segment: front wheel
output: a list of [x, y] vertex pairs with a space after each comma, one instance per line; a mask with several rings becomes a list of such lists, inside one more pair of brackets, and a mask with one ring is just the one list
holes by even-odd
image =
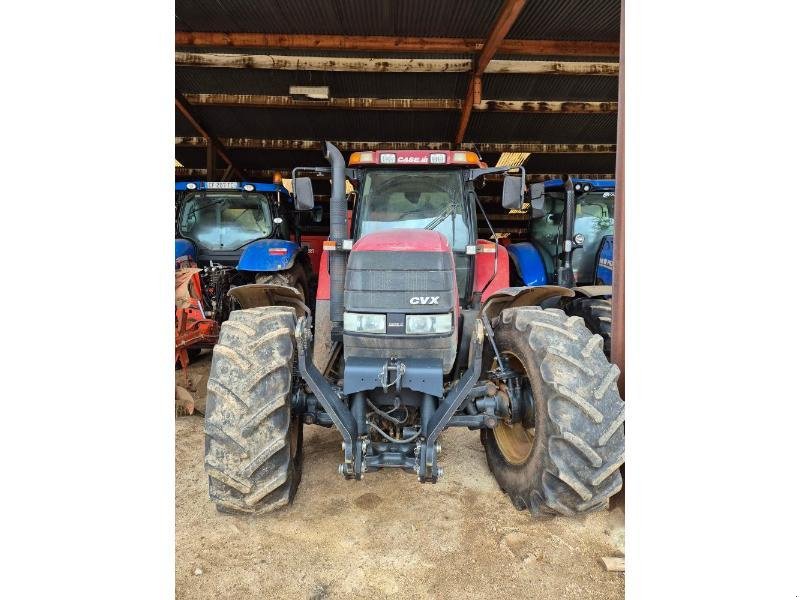
[[497, 428], [481, 431], [489, 467], [503, 491], [507, 493], [517, 508], [530, 510], [534, 516], [571, 515], [606, 508], [610, 497], [622, 488], [622, 480], [619, 470], [624, 461], [624, 406], [617, 389], [618, 367], [609, 363], [604, 354], [602, 337], [590, 333], [580, 317], [565, 315], [562, 310], [536, 307], [506, 308], [495, 321], [494, 330], [496, 343], [508, 366], [522, 374], [523, 401], [528, 397], [534, 418], [515, 423], [501, 421]]
[[291, 414], [291, 402], [295, 314], [290, 307], [258, 307], [232, 312], [228, 321], [222, 324], [219, 341], [215, 347], [208, 381], [205, 420], [205, 467], [209, 480], [209, 494], [219, 510], [225, 512], [258, 514], [274, 510], [291, 502], [300, 480], [302, 461], [302, 423], [299, 417]]

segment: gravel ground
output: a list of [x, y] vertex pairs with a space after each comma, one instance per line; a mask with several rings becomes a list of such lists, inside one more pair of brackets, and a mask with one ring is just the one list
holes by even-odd
[[600, 557], [624, 555], [624, 528], [621, 508], [574, 519], [532, 520], [527, 512], [517, 512], [496, 485], [487, 467], [478, 433], [460, 429], [447, 430], [442, 437], [444, 477], [437, 485], [420, 485], [412, 475], [390, 469], [370, 475], [360, 482], [343, 480], [337, 473], [341, 440], [336, 431], [313, 426], [305, 427], [305, 456], [303, 477], [293, 505], [270, 515], [254, 518], [219, 515], [208, 498], [206, 477], [203, 472], [203, 417], [191, 416], [176, 418], [176, 598], [184, 598], [396, 598], [459, 598], [616, 599], [624, 597], [624, 574], [605, 572]]

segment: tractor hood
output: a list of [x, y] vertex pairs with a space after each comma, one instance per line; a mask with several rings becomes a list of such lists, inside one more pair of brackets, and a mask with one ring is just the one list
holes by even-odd
[[[344, 308], [355, 326], [348, 326], [345, 321], [343, 345], [345, 361], [355, 358], [373, 359], [381, 362], [393, 357], [422, 360], [440, 372], [449, 372], [453, 365], [456, 353], [459, 310], [454, 258], [447, 239], [440, 233], [428, 230], [398, 229], [367, 234], [354, 244], [347, 264], [344, 292]], [[360, 321], [370, 321], [370, 328], [362, 327]]]
[[277, 239], [262, 239], [249, 244], [243, 249], [236, 268], [240, 271], [263, 272], [271, 272], [289, 269], [294, 263], [296, 257], [300, 251], [300, 247], [295, 242]]

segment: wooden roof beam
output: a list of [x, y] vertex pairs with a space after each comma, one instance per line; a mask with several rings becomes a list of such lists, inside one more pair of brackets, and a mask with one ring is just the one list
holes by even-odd
[[[345, 57], [293, 56], [266, 54], [240, 54], [175, 52], [175, 64], [179, 67], [198, 67], [285, 70], [352, 72], [409, 72], [418, 73], [473, 72], [473, 60], [459, 58], [445, 59]], [[516, 74], [617, 76], [619, 69], [618, 62], [533, 60], [496, 60], [489, 61], [482, 73]]]
[[[326, 109], [361, 110], [382, 110], [461, 111], [463, 106], [463, 101], [449, 98], [431, 99], [391, 98], [333, 98], [321, 100], [297, 99], [291, 96], [283, 96], [248, 94], [200, 93], [188, 93], [183, 96], [192, 105], [228, 107]], [[617, 102], [589, 101], [501, 100], [481, 100], [473, 105], [474, 111], [505, 112], [565, 113], [614, 113], [617, 109]]]
[[[175, 33], [175, 46], [231, 48], [318, 50], [374, 52], [469, 53], [480, 52], [484, 46], [484, 40], [459, 38], [424, 37], [360, 36], [293, 34], [202, 32], [189, 32], [179, 31]], [[610, 57], [619, 55], [619, 42], [613, 41], [506, 40], [502, 40], [497, 50], [498, 54], [561, 56], [599, 56]]]
[[525, 5], [526, 0], [505, 0], [498, 16], [475, 62], [468, 85], [465, 99], [460, 118], [458, 130], [455, 137], [455, 144], [460, 144], [463, 140], [474, 103], [480, 102], [481, 78], [498, 49], [501, 43], [511, 28]]
[[[242, 174], [227, 154], [225, 150], [225, 146], [212, 134], [207, 129], [192, 112], [187, 101], [180, 93], [176, 92], [175, 99], [175, 103], [176, 107], [192, 126], [203, 136], [204, 146], [212, 145], [218, 154], [229, 166], [238, 177], [242, 178]], [[207, 162], [212, 165], [212, 159]]]
[[[566, 153], [589, 154], [613, 154], [617, 151], [615, 144], [561, 144], [530, 142], [504, 142], [496, 143], [464, 144], [464, 148], [473, 148], [483, 153], [526, 152], [537, 154], [557, 154]], [[314, 151], [321, 150], [321, 142], [314, 140], [291, 140], [252, 138], [220, 138], [219, 142], [230, 149], [273, 150], [299, 150]], [[381, 149], [386, 150], [451, 150], [455, 148], [452, 143], [436, 141], [427, 142], [387, 141], [332, 141], [341, 151], [364, 151]], [[175, 146], [203, 148], [207, 146], [205, 137], [175, 137]]]

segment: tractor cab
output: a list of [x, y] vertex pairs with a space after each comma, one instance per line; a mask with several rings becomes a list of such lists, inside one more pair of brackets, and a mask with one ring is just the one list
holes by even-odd
[[205, 266], [211, 262], [228, 266], [236, 266], [245, 248], [256, 240], [288, 240], [295, 233], [291, 197], [288, 190], [280, 183], [214, 182], [176, 182], [176, 238], [190, 241], [195, 246], [198, 264]]
[[[478, 209], [476, 203], [475, 181], [488, 174], [506, 172], [507, 168], [488, 169], [477, 153], [469, 151], [421, 151], [377, 150], [365, 152], [354, 152], [350, 157], [347, 174], [354, 188], [355, 197], [351, 236], [354, 242], [371, 233], [411, 229], [439, 232], [446, 240], [454, 258], [458, 293], [463, 307], [467, 308], [473, 301], [473, 293], [483, 291], [488, 277], [494, 274], [494, 257], [479, 257], [492, 266], [481, 270], [480, 276], [475, 272], [478, 254], [494, 254], [499, 247], [502, 255], [500, 270], [507, 265], [507, 256], [504, 249], [488, 241], [478, 239]], [[517, 209], [522, 202], [524, 191], [524, 170], [522, 178], [508, 175], [504, 178], [504, 206]]]
[[[570, 287], [611, 283], [608, 260], [603, 258], [613, 243], [615, 180], [570, 179], [574, 195], [574, 202], [567, 202], [567, 183], [560, 179], [545, 181], [543, 195], [531, 212], [528, 234], [529, 241], [510, 245], [509, 252], [513, 266], [511, 279], [519, 285], [538, 285], [553, 283]], [[566, 261], [571, 265], [571, 273], [565, 273], [563, 268]], [[570, 210], [564, 211], [569, 204]]]

